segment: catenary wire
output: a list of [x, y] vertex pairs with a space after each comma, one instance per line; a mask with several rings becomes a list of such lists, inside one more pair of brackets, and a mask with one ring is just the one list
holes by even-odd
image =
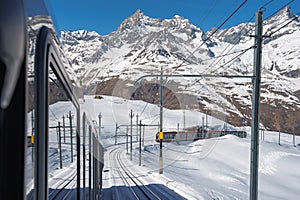
[[[192, 56], [193, 56], [194, 53], [207, 41], [224, 25], [233, 15], [237, 13], [237, 11], [249, 0], [244, 0], [243, 3], [238, 6], [239, 7], [235, 9], [221, 24], [206, 38], [186, 59], [186, 60]], [[184, 64], [185, 60], [183, 61], [179, 64], [179, 65], [174, 68], [174, 72], [175, 71], [179, 68]]]
[[288, 22], [286, 23], [282, 26], [278, 28], [278, 29], [274, 31], [269, 34], [265, 35], [265, 37], [270, 37], [274, 34], [287, 26], [294, 21], [294, 20], [299, 18], [299, 16], [296, 16], [300, 14], [300, 12], [296, 13], [291, 19], [287, 20], [286, 20], [279, 24], [283, 24], [284, 22]]
[[[227, 48], [231, 45], [227, 45], [227, 47], [222, 51], [220, 56], [214, 58], [219, 58], [218, 60], [214, 60], [207, 68], [208, 69], [215, 63], [219, 63], [222, 59], [223, 58], [228, 54], [221, 55], [227, 50]], [[293, 2], [295, 0], [291, 0], [293, 1], [290, 1], [274, 13], [276, 13], [280, 10], [282, 9]], [[262, 8], [266, 7], [268, 5], [274, 1], [275, 0], [271, 0], [269, 1], [260, 7]], [[246, 33], [245, 35], [249, 34], [254, 28], [256, 26], [252, 26]], [[229, 52], [235, 47], [237, 43], [233, 43], [235, 44], [226, 52]], [[247, 21], [252, 21], [255, 16], [256, 15], [253, 15], [250, 20]], [[232, 60], [226, 63], [226, 64], [230, 63]], [[199, 80], [196, 80], [196, 82], [199, 82]], [[254, 47], [250, 47], [250, 49], [252, 48]], [[275, 14], [270, 15], [272, 16]], [[247, 52], [249, 50], [248, 48]], [[219, 66], [218, 70], [220, 68]], [[245, 26], [247, 25], [246, 23]], [[237, 36], [236, 38], [238, 38]], [[235, 39], [234, 41], [236, 41]], [[212, 59], [214, 59], [213, 57]], [[201, 79], [203, 79], [202, 77]]]
[[[275, 15], [281, 10], [292, 3], [293, 2], [295, 1], [293, 0], [290, 1], [278, 9], [266, 18], [265, 17], [265, 21], [269, 19]], [[262, 8], [264, 7], [266, 6], [262, 6]]]

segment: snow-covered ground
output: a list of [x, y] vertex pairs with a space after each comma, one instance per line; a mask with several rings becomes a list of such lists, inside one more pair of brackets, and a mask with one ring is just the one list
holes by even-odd
[[[139, 145], [137, 141], [136, 116], [146, 125], [159, 125], [159, 106], [140, 101], [134, 101], [115, 97], [105, 96], [101, 99], [96, 99], [92, 96], [85, 96], [85, 100], [81, 102], [81, 110], [91, 114], [87, 117], [98, 124], [98, 116], [101, 111], [101, 139], [106, 149], [105, 156], [105, 163], [103, 175], [103, 193], [119, 187], [123, 183], [112, 179], [117, 176], [113, 168], [113, 160], [109, 157], [116, 149], [121, 152], [121, 157], [130, 170], [136, 173], [149, 185], [168, 187], [179, 195], [187, 199], [249, 199], [250, 167], [250, 149], [251, 145], [250, 128], [246, 126], [247, 138], [241, 138], [231, 135], [215, 138], [199, 140], [194, 142], [168, 143], [163, 143], [163, 159], [164, 169], [163, 174], [159, 174], [159, 145], [155, 141], [155, 135], [158, 130], [158, 126], [146, 126], [142, 129], [143, 145], [141, 166], [139, 166]], [[293, 143], [293, 135], [280, 133], [280, 146], [278, 143], [279, 133], [273, 132], [265, 132], [264, 140], [260, 140], [259, 167], [259, 199], [300, 199], [300, 170], [297, 170], [300, 165], [300, 136], [295, 137], [295, 147]], [[194, 111], [172, 110], [164, 109], [164, 116], [163, 123], [164, 131], [173, 130], [182, 129], [184, 124], [188, 127], [199, 125], [206, 118], [205, 114]], [[54, 159], [53, 168], [50, 172], [53, 177], [65, 176], [69, 166], [73, 169], [70, 160], [70, 150], [68, 146], [63, 163], [64, 169], [58, 169], [58, 159]], [[71, 104], [61, 102], [51, 106], [50, 118], [56, 122], [63, 115], [68, 114]], [[129, 113], [133, 110], [133, 149], [132, 162], [126, 148], [126, 133], [130, 134], [130, 120]], [[207, 121], [210, 126], [224, 126], [224, 121], [208, 116]], [[115, 141], [116, 125], [118, 137]]]
[[[159, 167], [159, 149], [157, 144], [154, 140], [158, 127], [145, 127], [145, 134], [144, 151], [142, 151], [142, 166], [138, 166], [139, 145], [135, 141], [133, 144], [133, 160], [130, 162], [130, 156], [126, 154], [125, 137], [121, 136], [117, 138], [118, 148], [122, 148], [128, 164], [133, 171], [146, 173], [150, 183], [156, 180], [158, 184], [162, 184], [169, 187], [179, 194], [188, 199], [249, 199], [250, 167], [250, 149], [251, 143], [250, 132], [250, 128], [245, 128], [248, 134], [248, 138], [239, 138], [232, 135], [186, 143], [165, 143], [163, 148], [164, 170], [163, 175], [159, 175], [158, 171]], [[296, 169], [300, 164], [300, 137], [296, 135], [295, 140], [296, 147], [293, 146], [293, 136], [281, 133], [280, 141], [281, 145], [278, 145], [278, 140], [279, 134], [274, 132], [265, 132], [264, 137], [264, 141], [260, 141], [259, 168], [259, 199], [298, 199], [300, 195], [300, 171]], [[85, 98], [85, 104], [94, 114], [91, 118], [97, 120], [100, 111], [102, 115], [102, 129], [101, 137], [108, 150], [114, 149], [116, 125], [130, 125], [129, 113], [131, 109], [135, 115], [138, 114], [143, 124], [158, 124], [159, 120], [159, 107], [140, 101], [133, 101], [114, 97], [106, 96], [102, 99], [98, 100], [90, 96]], [[177, 122], [182, 129], [183, 119], [185, 118], [186, 127], [198, 125], [202, 122], [202, 118], [204, 114], [193, 111], [171, 110], [164, 110], [164, 130], [177, 130]], [[223, 126], [224, 122], [208, 116], [208, 123], [210, 124]], [[104, 191], [113, 186], [109, 180], [109, 174], [105, 174], [106, 180], [103, 187]], [[117, 134], [126, 133], [126, 126], [120, 126]], [[133, 129], [133, 136], [137, 133], [135, 127]], [[134, 116], [132, 124], [136, 124], [136, 119]], [[109, 170], [109, 164], [105, 163], [108, 167], [104, 169]]]

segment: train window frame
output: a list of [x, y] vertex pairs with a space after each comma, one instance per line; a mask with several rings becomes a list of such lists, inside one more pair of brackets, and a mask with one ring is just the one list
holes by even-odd
[[47, 199], [48, 195], [48, 148], [49, 122], [48, 123], [49, 118], [48, 114], [49, 108], [48, 98], [49, 84], [49, 68], [53, 71], [57, 79], [60, 83], [69, 99], [75, 107], [77, 118], [76, 138], [77, 160], [77, 197], [79, 200], [80, 194], [80, 107], [75, 93], [72, 88], [72, 85], [63, 66], [64, 66], [59, 56], [59, 54], [55, 44], [53, 41], [51, 32], [46, 26], [42, 26], [39, 30], [37, 37], [36, 44], [35, 63], [34, 67], [35, 75], [35, 98], [34, 102], [35, 108], [35, 130], [36, 146], [35, 151], [36, 159], [40, 162], [35, 162], [34, 181], [34, 195], [35, 199]]

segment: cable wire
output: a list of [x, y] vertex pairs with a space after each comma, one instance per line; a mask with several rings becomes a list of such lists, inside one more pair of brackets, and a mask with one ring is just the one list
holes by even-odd
[[242, 4], [238, 5], [240, 6], [234, 10], [234, 12], [229, 15], [215, 30], [205, 39], [203, 41], [188, 57], [177, 66], [174, 68], [174, 72], [175, 71], [184, 64], [185, 60], [186, 60], [192, 56], [193, 56], [196, 51], [207, 41], [224, 25], [233, 15], [237, 13], [237, 11], [249, 0], [244, 0]]
[[260, 8], [264, 8], [265, 7], [274, 1], [275, 0], [269, 0], [269, 1], [260, 7]]
[[[230, 45], [229, 45], [221, 52], [220, 56], [214, 58], [219, 58], [219, 59], [212, 62], [207, 68], [208, 69], [215, 63], [219, 63], [222, 59], [223, 58], [228, 54], [223, 54], [227, 49]], [[295, 0], [291, 0], [293, 1], [290, 1], [278, 10], [275, 13], [275, 14], [288, 5], [294, 1]], [[275, 0], [271, 0], [269, 1], [260, 7], [260, 8], [264, 8], [265, 7], [274, 1]], [[255, 27], [255, 26], [251, 27], [245, 34], [246, 35], [250, 33]], [[238, 43], [235, 43], [227, 52], [231, 51], [236, 45]], [[248, 21], [252, 21], [255, 16], [254, 14]], [[251, 49], [255, 47], [253, 46], [248, 49], [245, 50], [247, 51]], [[226, 65], [232, 61], [234, 60], [231, 60], [229, 61], [224, 65]], [[269, 18], [274, 15], [273, 13]], [[241, 54], [239, 55], [241, 55], [245, 54], [243, 53]], [[195, 81], [198, 82], [199, 82], [199, 80]], [[238, 38], [238, 37], [239, 36], [235, 37]], [[229, 55], [231, 54], [229, 53], [228, 53]], [[219, 66], [218, 70], [220, 68]], [[246, 23], [245, 26], [247, 25]], [[236, 56], [235, 59], [237, 58]], [[235, 39], [234, 41], [236, 41]], [[203, 79], [202, 77], [201, 79]]]
[[[281, 10], [285, 8], [285, 7], [289, 5], [293, 2], [295, 1], [293, 0], [290, 1], [283, 6], [278, 9], [270, 15], [263, 21], [265, 21], [269, 19], [275, 15]], [[261, 8], [264, 7], [263, 5]]]
[[[276, 30], [265, 36], [266, 37], [270, 37], [274, 34], [287, 26], [294, 21], [294, 20], [299, 18], [299, 16], [296, 16], [300, 14], [300, 12], [296, 13], [292, 18], [293, 19], [287, 20], [289, 21], [288, 22]], [[279, 25], [282, 24], [287, 21], [286, 19], [285, 21], [279, 24]]]

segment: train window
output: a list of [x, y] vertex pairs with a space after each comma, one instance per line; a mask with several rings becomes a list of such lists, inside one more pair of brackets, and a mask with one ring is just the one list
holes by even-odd
[[77, 171], [75, 170], [76, 166], [77, 155], [76, 146], [77, 141], [76, 137], [77, 133], [77, 111], [75, 106], [70, 99], [67, 94], [62, 84], [56, 76], [52, 69], [50, 67], [49, 74], [48, 94], [49, 110], [48, 114], [49, 119], [48, 152], [48, 176], [49, 198], [56, 195], [59, 191], [62, 186], [61, 182], [61, 171], [67, 174], [63, 179], [70, 180], [70, 184], [66, 187], [73, 189], [74, 187], [74, 183], [76, 183]]
[[[47, 16], [41, 16], [33, 19], [28, 23], [30, 27], [29, 31], [30, 39], [29, 51], [28, 82], [28, 88], [27, 139], [26, 164], [26, 193], [27, 199], [40, 198], [44, 198], [47, 196], [56, 198], [62, 187], [67, 187], [71, 190], [76, 190], [79, 177], [80, 171], [76, 170], [77, 161], [79, 157], [78, 151], [79, 131], [78, 119], [79, 113], [79, 105], [72, 85], [65, 70], [67, 62], [64, 62], [64, 57], [59, 47], [53, 30], [46, 27], [34, 26], [35, 23], [40, 20], [44, 22], [45, 17], [49, 20]], [[62, 178], [67, 179], [68, 185], [62, 184], [61, 173], [68, 174]], [[37, 27], [41, 29], [34, 29]]]

